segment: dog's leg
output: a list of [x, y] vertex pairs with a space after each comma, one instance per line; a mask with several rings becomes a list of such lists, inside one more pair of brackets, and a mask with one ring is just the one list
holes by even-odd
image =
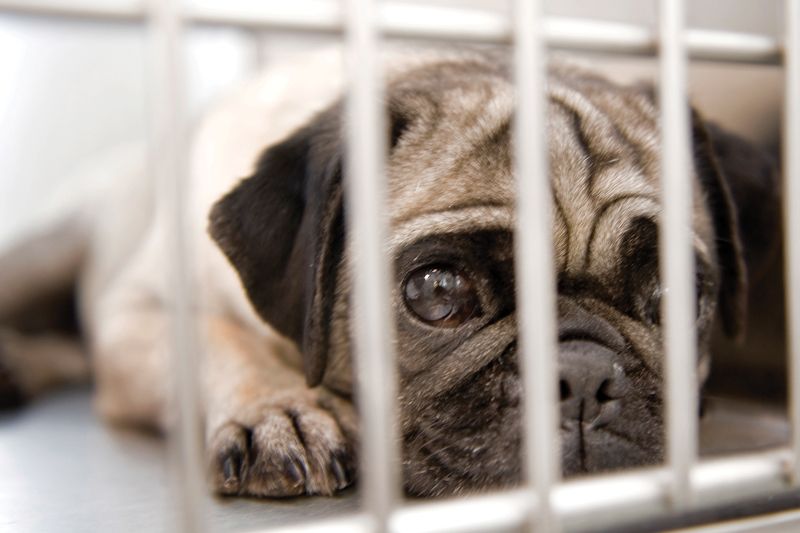
[[[282, 356], [293, 347], [273, 333], [258, 333], [251, 327], [239, 325], [226, 316], [199, 311], [199, 324], [206, 335], [202, 350], [206, 360], [202, 361], [207, 440], [211, 484], [220, 493], [260, 496], [288, 496], [302, 494], [329, 494], [349, 484], [353, 477], [352, 458], [356, 437], [355, 418], [351, 404], [322, 389], [309, 389], [300, 370], [291, 366]], [[167, 429], [172, 419], [170, 401], [170, 321], [161, 295], [169, 292], [152, 274], [162, 268], [158, 234], [149, 238], [127, 268], [90, 309], [89, 332], [97, 382], [96, 406], [109, 420]]]
[[27, 236], [19, 243], [2, 252], [0, 260], [0, 322], [7, 323], [15, 320], [19, 312], [28, 308], [32, 304], [47, 299], [54, 294], [59, 294], [73, 285], [84, 260], [88, 240], [86, 222], [78, 216], [71, 216], [59, 221], [53, 227], [49, 227]]
[[141, 302], [103, 313], [104, 319], [98, 322], [91, 338], [94, 371], [96, 380], [95, 407], [102, 416], [111, 422], [136, 425], [163, 431], [167, 429], [170, 420], [169, 393], [170, 368], [168, 319], [164, 309], [154, 301], [150, 303]]
[[28, 335], [9, 329], [1, 329], [0, 334], [0, 408], [16, 406], [48, 389], [61, 384], [88, 381], [88, 361], [81, 343], [74, 337], [54, 333], [33, 335]]
[[[353, 478], [353, 451], [356, 439], [356, 424], [352, 404], [321, 388], [309, 390], [300, 371], [287, 364], [280, 356], [281, 350], [291, 349], [286, 341], [257, 334], [224, 318], [202, 318], [200, 322], [206, 333], [203, 385], [206, 416], [207, 450], [212, 488], [219, 493], [275, 497], [305, 494], [329, 494], [350, 484]], [[111, 421], [167, 429], [172, 419], [169, 392], [170, 374], [168, 317], [158, 303], [138, 297], [138, 304], [130, 300], [116, 312], [105, 312], [94, 339], [94, 359], [97, 382], [96, 406], [102, 415]]]
[[309, 389], [300, 371], [288, 365], [279, 353], [287, 348], [287, 343], [276, 336], [257, 335], [226, 320], [220, 319], [208, 323], [209, 349], [206, 381], [208, 397], [207, 440], [211, 482], [219, 493], [261, 496], [289, 496], [303, 494], [330, 494], [351, 484], [354, 475], [353, 460], [357, 432], [354, 412], [351, 403], [321, 388]]

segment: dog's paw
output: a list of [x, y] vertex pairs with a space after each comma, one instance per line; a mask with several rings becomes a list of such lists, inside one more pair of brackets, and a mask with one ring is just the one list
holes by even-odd
[[353, 483], [355, 473], [353, 446], [348, 441], [334, 416], [329, 412], [317, 406], [302, 404], [288, 407], [267, 409], [263, 411], [260, 421], [251, 427], [230, 420], [213, 432], [208, 443], [211, 483], [219, 494], [269, 497], [283, 497], [307, 494], [329, 495]]

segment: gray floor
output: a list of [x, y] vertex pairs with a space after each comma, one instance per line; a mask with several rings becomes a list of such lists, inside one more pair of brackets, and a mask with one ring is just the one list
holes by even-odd
[[[166, 463], [167, 448], [159, 437], [106, 427], [92, 415], [88, 390], [73, 390], [57, 393], [16, 414], [0, 416], [0, 532], [134, 532], [173, 531], [176, 523], [169, 491], [169, 476]], [[270, 525], [285, 525], [300, 520], [355, 510], [357, 502], [352, 493], [341, 497], [278, 501], [265, 501], [241, 499], [210, 499], [209, 531], [247, 531]]]
[[[160, 438], [111, 428], [99, 423], [91, 412], [89, 391], [80, 389], [56, 393], [18, 413], [0, 416], [0, 532], [130, 532], [172, 531], [175, 524], [170, 497], [165, 445]], [[788, 429], [781, 413], [757, 409], [747, 404], [717, 401], [712, 403], [701, 427], [703, 448], [706, 454], [722, 454], [745, 448], [756, 449], [782, 444], [788, 437]], [[271, 525], [286, 525], [295, 521], [353, 511], [358, 503], [351, 493], [340, 497], [276, 501], [263, 501], [239, 499], [209, 499], [211, 511], [209, 530], [214, 531], [245, 531]]]

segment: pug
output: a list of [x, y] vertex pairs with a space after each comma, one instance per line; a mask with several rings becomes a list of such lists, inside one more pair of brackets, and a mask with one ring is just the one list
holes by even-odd
[[[219, 494], [273, 497], [334, 493], [354, 482], [359, 430], [353, 400], [351, 284], [360, 271], [351, 260], [345, 228], [343, 82], [338, 52], [324, 52], [275, 68], [231, 98], [205, 121], [191, 153], [192, 258], [197, 270], [197, 319], [203, 330], [203, 405], [210, 484]], [[403, 483], [408, 494], [438, 496], [515, 485], [522, 477], [521, 382], [519, 377], [514, 262], [515, 202], [514, 150], [536, 149], [515, 145], [513, 137], [514, 89], [508, 52], [501, 50], [396, 50], [386, 54], [388, 254], [393, 266], [392, 305], [395, 320]], [[561, 461], [566, 476], [658, 464], [664, 455], [663, 385], [664, 364], [658, 260], [660, 206], [658, 109], [652, 89], [642, 85], [623, 86], [560, 59], [548, 68], [546, 128], [552, 203], [557, 299]], [[702, 385], [709, 373], [712, 324], [718, 321], [733, 338], [744, 329], [748, 276], [776, 245], [777, 181], [774, 166], [757, 148], [712, 125], [692, 110], [693, 168], [692, 242], [696, 268], [697, 371]], [[153, 224], [114, 261], [90, 254], [85, 256], [82, 313], [97, 382], [96, 408], [109, 420], [167, 428], [171, 422], [167, 304], [169, 292], [162, 275], [165, 254], [162, 218], [156, 213]], [[87, 229], [90, 251], [114, 233]], [[741, 226], [748, 208], [768, 215], [746, 218], [754, 227]], [[733, 145], [737, 154], [730, 162], [717, 156]]]

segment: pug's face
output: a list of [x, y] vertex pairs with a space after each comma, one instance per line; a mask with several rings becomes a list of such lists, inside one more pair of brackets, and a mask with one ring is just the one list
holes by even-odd
[[[394, 263], [393, 301], [396, 320], [404, 478], [409, 493], [435, 495], [516, 484], [521, 478], [521, 400], [514, 268], [515, 196], [512, 131], [513, 89], [506, 61], [494, 55], [471, 54], [460, 59], [449, 58], [389, 74], [388, 99], [391, 144], [388, 159], [390, 253]], [[582, 70], [555, 65], [549, 73], [547, 131], [553, 206], [553, 229], [557, 277], [558, 355], [563, 473], [569, 475], [659, 463], [663, 455], [663, 356], [660, 298], [664, 290], [658, 280], [659, 160], [658, 113], [651, 96], [642, 88], [620, 87]], [[351, 391], [350, 284], [358, 269], [349, 267], [342, 208], [340, 107], [336, 106], [263, 155], [255, 173], [216, 207], [214, 234], [238, 270], [256, 309], [266, 321], [297, 342], [303, 352], [307, 379], [347, 394]], [[700, 119], [695, 117], [693, 244], [696, 261], [698, 364], [701, 380], [707, 375], [710, 326], [719, 313], [732, 334], [740, 327], [744, 273], [734, 204]], [[232, 228], [232, 212], [257, 213]]]

